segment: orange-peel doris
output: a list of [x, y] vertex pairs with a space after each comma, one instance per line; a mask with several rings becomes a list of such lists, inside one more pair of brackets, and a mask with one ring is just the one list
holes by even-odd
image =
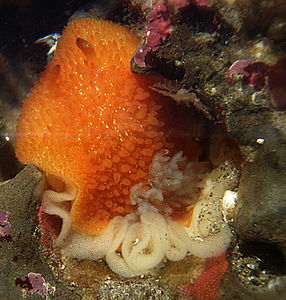
[[[75, 245], [85, 243], [95, 250], [81, 255], [71, 254], [73, 256], [95, 259], [105, 256], [107, 261], [115, 272], [127, 276], [143, 273], [160, 262], [164, 256], [174, 260], [185, 257], [187, 251], [186, 246], [175, 259], [164, 237], [168, 233], [174, 249], [175, 242], [188, 234], [183, 232], [183, 226], [191, 222], [193, 199], [200, 189], [200, 175], [194, 175], [193, 169], [199, 174], [204, 167], [189, 163], [198, 159], [200, 148], [191, 138], [193, 112], [189, 108], [178, 106], [166, 97], [160, 96], [149, 88], [157, 79], [136, 75], [130, 69], [130, 60], [138, 44], [138, 38], [123, 26], [106, 21], [89, 18], [80, 18], [70, 21], [59, 40], [54, 57], [40, 77], [23, 105], [17, 129], [16, 155], [22, 163], [33, 163], [44, 171], [49, 181], [49, 190], [44, 193], [44, 209], [45, 213], [58, 215], [63, 219], [62, 238], [58, 240], [58, 245], [69, 248], [68, 252], [85, 251]], [[137, 233], [140, 239], [151, 241], [156, 253], [144, 267], [138, 270], [135, 261], [132, 267], [132, 259], [143, 251], [130, 254], [131, 246]], [[118, 263], [114, 253], [121, 247], [123, 258], [129, 267], [124, 268]], [[60, 187], [54, 178], [60, 178], [65, 187]]]

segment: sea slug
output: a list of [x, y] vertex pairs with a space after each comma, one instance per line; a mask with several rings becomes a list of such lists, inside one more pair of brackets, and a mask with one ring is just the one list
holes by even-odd
[[[188, 108], [177, 105], [167, 98], [156, 94], [149, 87], [158, 79], [135, 74], [130, 71], [130, 60], [138, 44], [138, 39], [126, 27], [106, 21], [89, 18], [78, 18], [70, 21], [58, 42], [54, 57], [40, 77], [23, 105], [17, 129], [16, 155], [22, 163], [33, 163], [45, 172], [47, 187], [43, 193], [41, 210], [48, 215], [57, 215], [61, 221], [59, 233], [55, 236], [55, 245], [68, 255], [74, 258], [96, 260], [103, 257], [114, 272], [124, 276], [136, 276], [153, 270], [164, 258], [175, 261], [183, 259], [193, 246], [202, 243], [193, 236], [198, 234], [201, 204], [191, 227], [193, 208], [204, 185], [202, 179], [209, 170], [209, 162], [199, 162], [201, 146], [192, 140], [191, 134], [196, 120], [194, 113]], [[205, 256], [214, 256], [223, 253], [230, 239], [230, 231], [222, 225], [223, 238], [216, 249], [209, 243], [210, 252], [193, 250]]]

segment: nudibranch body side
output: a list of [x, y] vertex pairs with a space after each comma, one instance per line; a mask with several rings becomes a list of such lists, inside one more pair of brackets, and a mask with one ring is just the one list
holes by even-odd
[[[53, 59], [42, 74], [23, 106], [17, 129], [16, 155], [22, 163], [34, 163], [45, 172], [49, 186], [43, 194], [42, 208], [45, 213], [58, 216], [62, 219], [61, 230], [55, 241], [56, 246], [72, 257], [94, 260], [104, 258], [114, 272], [124, 276], [134, 276], [148, 272], [158, 265], [165, 257], [171, 260], [181, 260], [192, 248], [192, 244], [198, 242], [191, 236], [195, 232], [192, 228], [192, 209], [200, 194], [203, 184], [202, 180], [209, 168], [208, 163], [197, 162], [200, 152], [200, 146], [191, 139], [190, 134], [193, 128], [192, 113], [189, 109], [177, 106], [168, 99], [158, 95], [148, 87], [155, 82], [153, 78], [140, 77], [130, 71], [130, 59], [138, 44], [138, 39], [124, 27], [110, 22], [85, 18], [71, 20], [60, 39]], [[221, 224], [224, 238], [214, 255], [218, 255], [224, 250], [230, 239], [230, 230]]]

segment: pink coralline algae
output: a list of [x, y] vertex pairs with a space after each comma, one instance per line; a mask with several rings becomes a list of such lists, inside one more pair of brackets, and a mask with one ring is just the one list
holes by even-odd
[[131, 1], [135, 6], [139, 2], [141, 6], [142, 10], [146, 17], [147, 21], [147, 27], [145, 32], [143, 36], [143, 43], [136, 51], [134, 55], [134, 62], [140, 67], [146, 67], [146, 63], [145, 59], [147, 54], [152, 51], [154, 52], [160, 48], [161, 42], [165, 40], [173, 28], [171, 15], [167, 7], [172, 7], [172, 9], [175, 13], [179, 10], [187, 6], [191, 3], [197, 6], [204, 7], [209, 7], [208, 1], [204, 0], [196, 0], [192, 1], [182, 0], [154, 0], [152, 1], [138, 1]]
[[144, 40], [143, 45], [139, 47], [136, 51], [134, 55], [134, 62], [140, 67], [145, 67], [146, 65], [145, 58], [147, 54], [151, 51], [155, 51], [159, 49], [161, 41], [166, 39], [167, 36], [170, 32], [172, 28], [170, 17], [166, 5], [161, 1], [157, 1], [152, 4], [151, 10], [145, 5], [141, 8], [146, 15], [147, 21], [148, 23], [147, 28], [143, 36]]
[[10, 223], [8, 221], [8, 217], [9, 219], [10, 215], [7, 211], [3, 210], [0, 209], [0, 236], [3, 237], [9, 236], [10, 232]]
[[225, 253], [218, 257], [214, 257], [207, 259], [204, 273], [201, 274], [195, 281], [184, 288], [180, 292], [180, 296], [186, 299], [194, 296], [200, 300], [208, 300], [215, 299], [217, 296], [219, 291], [220, 283], [222, 276], [226, 273], [228, 266], [227, 261], [225, 257]]
[[28, 274], [28, 278], [32, 286], [33, 291], [39, 292], [38, 293], [41, 297], [45, 297], [47, 293], [47, 290], [45, 280], [41, 275], [42, 274], [30, 273]]
[[208, 1], [209, 0], [195, 0], [191, 1], [192, 3], [199, 7], [209, 7], [211, 6]]
[[244, 84], [248, 84], [256, 90], [260, 90], [266, 86], [268, 86], [271, 94], [273, 106], [279, 109], [286, 109], [286, 59], [281, 59], [274, 65], [270, 66], [262, 62], [256, 61], [253, 59], [249, 60], [239, 60], [232, 64], [229, 70], [226, 74], [226, 81], [230, 84], [235, 84], [239, 79]]

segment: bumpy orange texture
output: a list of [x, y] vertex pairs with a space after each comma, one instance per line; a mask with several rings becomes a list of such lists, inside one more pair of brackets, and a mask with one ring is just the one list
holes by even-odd
[[22, 163], [33, 163], [46, 172], [72, 182], [78, 189], [78, 194], [72, 206], [71, 215], [74, 227], [81, 232], [96, 234], [106, 227], [110, 219], [117, 215], [127, 215], [132, 209], [129, 198], [130, 188], [140, 182], [146, 182], [150, 164], [155, 154], [161, 152], [191, 149], [196, 157], [197, 151], [189, 138], [190, 127], [189, 114], [186, 108], [180, 109], [168, 99], [157, 95], [148, 88], [155, 81], [132, 73], [130, 69], [130, 59], [138, 44], [138, 39], [124, 27], [105, 21], [99, 21], [89, 18], [80, 18], [69, 23], [60, 40], [54, 57], [25, 101], [21, 113], [17, 130], [16, 155]]

